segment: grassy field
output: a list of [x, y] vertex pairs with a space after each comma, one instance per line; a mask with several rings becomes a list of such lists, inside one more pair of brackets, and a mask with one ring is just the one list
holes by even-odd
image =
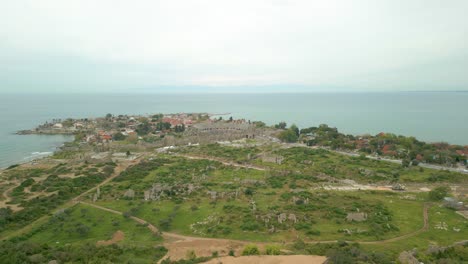
[[161, 242], [163, 238], [154, 235], [149, 231], [147, 227], [137, 223], [131, 219], [82, 204], [79, 204], [70, 208], [55, 214], [48, 222], [35, 230], [33, 230], [29, 240], [34, 242], [41, 243], [70, 244], [68, 243], [95, 243], [98, 241], [110, 240], [115, 232], [120, 231], [124, 232], [124, 240], [117, 242], [120, 244], [146, 246], [151, 246]]
[[[163, 230], [189, 235], [259, 241], [291, 241], [298, 238], [316, 241], [343, 240], [352, 241], [373, 241], [387, 239], [415, 232], [423, 227], [423, 208], [427, 198], [426, 194], [420, 193], [377, 191], [329, 191], [318, 188], [323, 182], [316, 175], [314, 162], [326, 162], [339, 163], [342, 156], [328, 151], [294, 148], [279, 151], [285, 158], [283, 165], [258, 161], [259, 165], [268, 166], [270, 170], [265, 171], [227, 166], [215, 161], [203, 160], [193, 160], [167, 155], [150, 161], [140, 168], [136, 166], [125, 175], [101, 190], [102, 197], [97, 204], [123, 212], [128, 212], [146, 220]], [[353, 164], [340, 163], [340, 170], [357, 170], [361, 166], [377, 166], [382, 163], [395, 170], [395, 165], [383, 162], [344, 157], [345, 161]], [[154, 201], [144, 201], [144, 192], [149, 190], [153, 184], [170, 186], [161, 193], [165, 194]], [[362, 212], [367, 214], [367, 220], [362, 222], [346, 221], [347, 213]], [[280, 223], [278, 219], [283, 213], [288, 218], [292, 213], [297, 220], [286, 219]], [[136, 193], [132, 198], [123, 196], [129, 188]], [[311, 162], [305, 162], [298, 152], [303, 150]], [[188, 183], [194, 185], [194, 191], [190, 193], [185, 192]], [[427, 172], [415, 172], [410, 168], [411, 173], [429, 173]], [[317, 167], [326, 167], [323, 163]], [[230, 148], [216, 146], [216, 148]], [[214, 199], [213, 192], [217, 195]]]
[[[423, 169], [416, 167], [404, 168], [400, 165], [361, 157], [351, 157], [324, 150], [299, 147], [289, 148], [274, 148], [270, 145], [240, 148], [212, 144], [198, 147], [181, 148], [178, 152], [188, 156], [205, 157], [207, 159], [189, 159], [177, 155], [163, 154], [154, 155], [131, 167], [100, 188], [99, 195], [94, 191], [82, 198], [91, 203], [93, 197], [99, 197], [95, 204], [144, 219], [161, 230], [189, 236], [233, 239], [256, 242], [284, 243], [295, 246], [297, 241], [314, 242], [299, 249], [294, 246], [289, 247], [294, 253], [326, 254], [324, 243], [314, 244], [321, 241], [328, 243], [334, 241], [363, 242], [361, 247], [370, 252], [383, 252], [394, 259], [399, 252], [416, 248], [423, 250], [431, 244], [446, 245], [468, 238], [468, 221], [452, 210], [441, 206], [441, 202], [430, 202], [427, 193], [366, 190], [326, 190], [323, 185], [340, 184], [349, 179], [362, 184], [387, 185], [399, 182], [406, 184], [421, 184], [428, 186], [455, 184], [466, 184], [466, 176], [451, 172]], [[162, 237], [156, 237], [145, 227], [124, 216], [114, 214], [82, 204], [58, 212], [35, 226], [22, 238], [37, 244], [70, 245], [81, 246], [111, 239], [117, 231], [123, 232], [125, 238], [115, 244], [124, 247], [141, 247], [145, 250], [161, 243]], [[68, 167], [63, 164], [47, 170], [28, 172], [29, 178], [39, 177], [40, 181], [26, 182], [17, 191], [16, 199], [28, 208], [34, 204], [25, 200], [30, 194], [23, 190], [33, 188], [49, 192], [59, 191], [64, 198], [67, 190], [77, 194], [100, 180], [114, 169], [105, 164]], [[429, 229], [424, 231], [423, 208], [429, 202]], [[225, 165], [219, 161], [209, 160], [210, 157], [240, 164], [245, 167]], [[265, 156], [282, 158], [281, 164], [265, 161]], [[24, 182], [27, 177], [23, 174], [20, 179], [13, 171], [8, 177]], [[352, 221], [346, 219], [352, 214], [359, 214], [364, 219]], [[96, 181], [80, 182], [87, 176], [97, 175]], [[392, 242], [381, 241], [408, 235], [403, 239]], [[266, 169], [260, 170], [249, 168], [248, 163]], [[146, 255], [140, 261], [148, 260], [152, 256]], [[122, 254], [130, 259], [133, 253]], [[72, 175], [73, 177], [60, 177], [56, 175]], [[37, 216], [43, 215], [43, 211], [38, 211]], [[57, 204], [52, 204], [49, 208], [56, 208]]]
[[[279, 170], [296, 171], [306, 175], [314, 175], [321, 174], [340, 179], [352, 179], [362, 183], [394, 182], [411, 183], [467, 183], [468, 179], [464, 174], [446, 171], [441, 171], [412, 166], [408, 168], [404, 168], [398, 164], [382, 161], [358, 157], [353, 157], [340, 154], [322, 149], [314, 149], [303, 147], [281, 148], [274, 148], [270, 145], [243, 148], [237, 147], [224, 146], [217, 144], [210, 144], [204, 146], [183, 148], [176, 151], [181, 153], [222, 158], [229, 160], [246, 163], [251, 163], [267, 167], [273, 170]], [[262, 161], [261, 155], [277, 156], [283, 158], [282, 164], [278, 164]]]

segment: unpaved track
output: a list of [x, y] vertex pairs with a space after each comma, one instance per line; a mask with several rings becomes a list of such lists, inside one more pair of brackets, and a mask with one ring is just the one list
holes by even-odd
[[[188, 236], [169, 232], [160, 232], [156, 227], [145, 220], [134, 216], [129, 217], [138, 223], [147, 225], [151, 232], [156, 234], [160, 234], [166, 239], [174, 241], [209, 241], [232, 242], [244, 244], [249, 243], [259, 243], [257, 242], [248, 241], [242, 240], [224, 239], [218, 238], [209, 238]], [[422, 228], [413, 232], [392, 238], [383, 240], [371, 241], [346, 241], [349, 242], [357, 242], [363, 244], [380, 244], [398, 241], [404, 239], [411, 237], [423, 232], [427, 231], [429, 227], [429, 219], [428, 214], [429, 204], [425, 204], [423, 210], [423, 218], [424, 224]], [[122, 212], [91, 203], [81, 201], [80, 203], [87, 205], [106, 211], [123, 216]], [[339, 240], [304, 240], [305, 242], [310, 243], [334, 243]], [[260, 242], [260, 244], [265, 244], [266, 243]]]
[[228, 166], [238, 167], [242, 168], [260, 170], [260, 171], [264, 171], [267, 169], [265, 168], [254, 165], [248, 164], [241, 164], [230, 161], [228, 161], [221, 159], [212, 157], [204, 156], [198, 156], [183, 154], [175, 154], [175, 156], [183, 157], [188, 159], [201, 160], [207, 160], [216, 161]]
[[125, 239], [125, 234], [120, 230], [119, 230], [115, 232], [110, 240], [105, 240], [97, 241], [96, 245], [101, 246], [105, 246], [117, 243]]
[[134, 165], [140, 162], [143, 157], [143, 156], [137, 159], [136, 159], [131, 162], [123, 162], [117, 165], [112, 175], [94, 187], [86, 191], [72, 199], [73, 202], [75, 202], [82, 198], [85, 195], [90, 193], [91, 192], [113, 180], [115, 178], [120, 175], [121, 171], [122, 172], [132, 165]]
[[326, 257], [322, 256], [304, 255], [280, 255], [276, 256], [249, 256], [233, 257], [229, 256], [225, 257], [215, 258], [207, 262], [203, 262], [206, 264], [216, 264], [220, 263], [227, 264], [285, 264], [289, 263], [300, 264], [321, 264], [326, 261]]
[[[130, 216], [129, 218], [143, 225], [147, 225], [148, 229], [153, 233], [159, 235], [160, 233], [156, 227], [148, 222], [140, 218], [134, 216]], [[123, 215], [123, 212], [122, 212], [108, 208], [91, 203], [86, 202], [82, 201], [76, 201], [76, 203], [81, 204], [79, 203], [83, 204], [99, 209], [112, 213], [120, 215]]]
[[[114, 171], [112, 175], [105, 179], [105, 180], [94, 187], [73, 198], [61, 206], [56, 211], [69, 207], [77, 203], [84, 195], [88, 194], [93, 191], [114, 179], [115, 178], [120, 175], [121, 172], [125, 170], [132, 165], [136, 164], [144, 158], [144, 154], [141, 157], [131, 162], [123, 162], [118, 164]], [[4, 237], [0, 237], [1, 240], [5, 240], [10, 238], [24, 233], [30, 230], [33, 226], [37, 224], [42, 224], [46, 222], [44, 221], [50, 217], [49, 215], [44, 215], [33, 222], [27, 225], [20, 229], [8, 234]]]
[[[154, 234], [159, 234], [169, 241], [173, 241], [172, 243], [190, 242], [201, 241], [212, 241], [244, 245], [248, 243], [252, 243], [252, 241], [247, 241], [227, 239], [195, 237], [166, 232], [160, 232], [156, 227], [145, 220], [131, 215], [131, 219], [141, 224], [145, 224]], [[357, 242], [363, 244], [383, 244], [397, 241], [411, 237], [428, 230], [429, 226], [429, 219], [428, 214], [429, 204], [424, 204], [423, 213], [423, 227], [420, 229], [413, 232], [388, 239], [373, 241], [348, 241], [351, 242]], [[217, 161], [225, 165], [260, 170], [265, 170], [265, 168], [252, 165], [239, 164], [212, 157], [205, 157], [180, 154], [175, 155], [189, 159], [201, 159]], [[90, 206], [116, 214], [122, 215], [123, 213], [118, 211], [94, 204], [85, 202], [80, 202]], [[308, 243], [334, 243], [339, 242], [336, 240], [303, 240]], [[109, 178], [106, 182], [101, 183], [99, 186], [101, 186], [113, 179]], [[89, 192], [89, 191], [81, 195], [80, 197]], [[78, 202], [78, 199], [74, 199], [75, 202]], [[265, 243], [256, 243], [259, 244], [267, 244]], [[96, 187], [90, 190], [98, 188]]]
[[[236, 255], [240, 255], [242, 248], [248, 244], [257, 244], [263, 251], [263, 247], [268, 244], [274, 244], [276, 243], [246, 241], [240, 240], [213, 238], [208, 238], [187, 236], [169, 232], [160, 232], [155, 226], [143, 219], [133, 216], [129, 218], [141, 224], [146, 225], [151, 232], [156, 235], [161, 235], [165, 240], [164, 246], [168, 249], [167, 253], [159, 262], [169, 257], [173, 260], [182, 259], [186, 257], [186, 253], [190, 250], [193, 250], [197, 256], [210, 256], [212, 252], [219, 252], [223, 255], [226, 255], [227, 251], [231, 249], [235, 251]], [[357, 242], [361, 244], [382, 244], [394, 242], [417, 235], [428, 230], [429, 226], [429, 221], [428, 214], [429, 204], [425, 204], [423, 210], [423, 216], [424, 224], [422, 228], [413, 232], [403, 235], [388, 239], [375, 241], [348, 241], [351, 242]], [[99, 209], [119, 215], [123, 215], [122, 212], [91, 203], [85, 202], [80, 203]], [[335, 240], [321, 241], [319, 240], [304, 240], [304, 242], [313, 244], [322, 243], [335, 243], [339, 241]], [[285, 244], [291, 244], [295, 242], [288, 242]]]
[[1, 201], [0, 202], [0, 208], [3, 208], [10, 207], [11, 210], [15, 212], [22, 210], [23, 208], [21, 207], [17, 204], [7, 204], [13, 200], [10, 194], [13, 190], [15, 188], [19, 186], [21, 184], [17, 183], [16, 184], [18, 185], [15, 185], [4, 191], [2, 194], [5, 199]]
[[[165, 245], [169, 250], [167, 254], [163, 259], [167, 257], [178, 258], [184, 258], [186, 250], [198, 246], [198, 250], [203, 252], [206, 251], [222, 251], [217, 248], [230, 248], [234, 249], [238, 252], [244, 245], [254, 243], [262, 247], [268, 243], [262, 242], [256, 242], [239, 240], [212, 238], [207, 238], [187, 236], [168, 232], [160, 232], [155, 226], [143, 219], [134, 216], [130, 216], [131, 219], [141, 224], [146, 225], [151, 232], [156, 235], [161, 235], [167, 241]], [[66, 205], [82, 203], [114, 214], [123, 215], [122, 212], [91, 203], [80, 201], [81, 198], [87, 194], [106, 184], [115, 178], [123, 171], [131, 165], [136, 164], [137, 160], [131, 163], [119, 164], [112, 175], [99, 184], [74, 198]], [[424, 224], [422, 228], [416, 231], [403, 235], [388, 239], [375, 241], [349, 241], [356, 242], [363, 244], [383, 244], [397, 241], [411, 237], [428, 230], [428, 211], [429, 205], [425, 203], [423, 210], [423, 216]], [[253, 165], [246, 165], [225, 161], [217, 158], [192, 156], [188, 155], [176, 155], [189, 159], [205, 159], [219, 162], [225, 165], [265, 171], [265, 168], [258, 167]], [[324, 241], [314, 240], [304, 240], [304, 242], [311, 243], [335, 243], [337, 240]], [[291, 244], [291, 241], [286, 244]]]

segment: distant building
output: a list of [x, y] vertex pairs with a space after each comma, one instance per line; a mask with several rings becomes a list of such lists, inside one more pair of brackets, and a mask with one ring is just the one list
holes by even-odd
[[57, 123], [53, 125], [53, 128], [56, 129], [62, 129], [63, 127], [64, 126], [60, 123]]

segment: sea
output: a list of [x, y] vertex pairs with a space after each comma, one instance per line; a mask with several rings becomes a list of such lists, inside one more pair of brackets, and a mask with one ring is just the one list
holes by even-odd
[[200, 93], [196, 94], [183, 93], [171, 94], [114, 94], [110, 93], [78, 94], [0, 94], [0, 168], [50, 155], [66, 141], [72, 140], [71, 136], [55, 135], [16, 135], [15, 131], [33, 128], [47, 121], [59, 118], [88, 118], [104, 116], [108, 113], [115, 114], [144, 114], [194, 112], [205, 112], [213, 114], [228, 114], [224, 117], [244, 118], [251, 121], [260, 120], [270, 125], [283, 121], [289, 124], [295, 124], [301, 128], [326, 124], [337, 128], [344, 133], [353, 134], [376, 134], [380, 132], [388, 132], [414, 137], [427, 142], [446, 142], [454, 144], [468, 145], [468, 92], [402, 92], [382, 93], [315, 93], [229, 94], [225, 93], [211, 94]]

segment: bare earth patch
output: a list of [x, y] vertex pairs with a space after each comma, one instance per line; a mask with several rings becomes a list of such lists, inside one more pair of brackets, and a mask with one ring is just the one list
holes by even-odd
[[284, 264], [288, 263], [301, 264], [321, 264], [326, 261], [326, 257], [320, 256], [298, 255], [285, 255], [283, 256], [256, 256], [228, 257], [222, 257], [210, 260], [205, 264], [217, 264], [219, 263], [228, 264]]
[[464, 210], [466, 211], [456, 211], [456, 213], [462, 216], [466, 219], [468, 219], [468, 210]]
[[213, 252], [218, 252], [218, 254], [222, 256], [226, 256], [229, 252], [229, 250], [234, 250], [239, 255], [243, 247], [243, 243], [235, 242], [237, 241], [210, 239], [196, 239], [192, 240], [186, 240], [166, 243], [165, 246], [168, 250], [168, 253], [166, 254], [166, 258], [168, 257], [172, 260], [177, 260], [186, 258], [187, 252], [193, 250], [198, 257], [211, 256]]
[[102, 240], [97, 242], [96, 244], [99, 246], [105, 246], [109, 245], [114, 244], [123, 240], [124, 238], [124, 233], [121, 231], [119, 230], [114, 233], [112, 238], [109, 240]]

